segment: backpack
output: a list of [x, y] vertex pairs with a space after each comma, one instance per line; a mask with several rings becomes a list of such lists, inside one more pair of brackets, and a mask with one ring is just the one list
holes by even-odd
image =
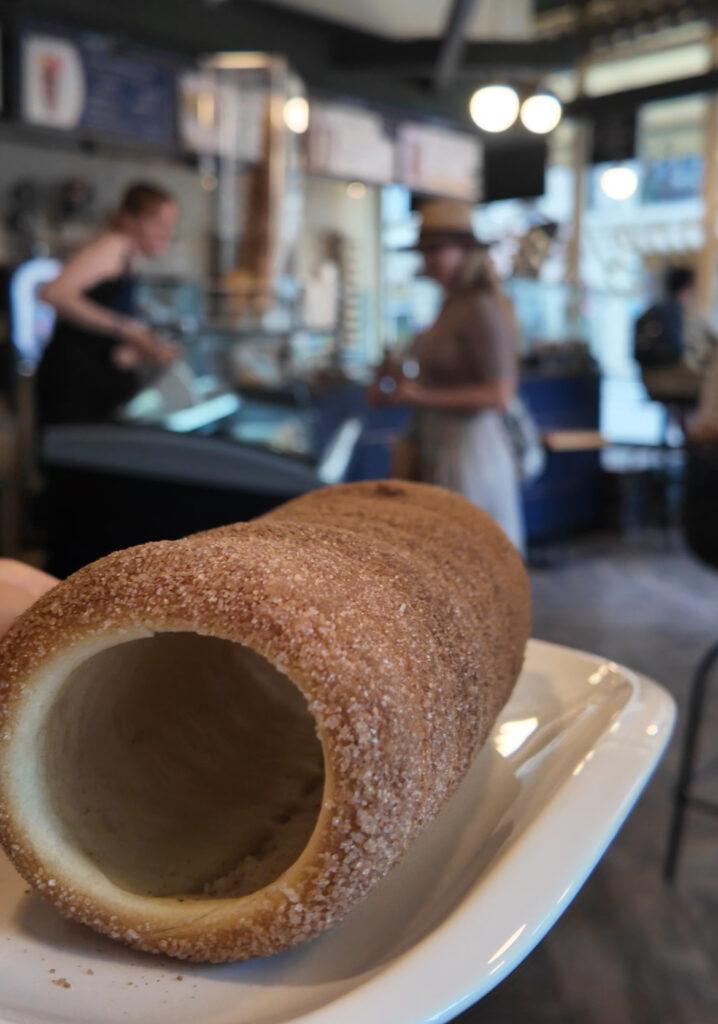
[[683, 317], [680, 305], [676, 302], [669, 301], [652, 306], [636, 321], [634, 337], [634, 358], [642, 368], [661, 367], [669, 366], [680, 362], [683, 354]]

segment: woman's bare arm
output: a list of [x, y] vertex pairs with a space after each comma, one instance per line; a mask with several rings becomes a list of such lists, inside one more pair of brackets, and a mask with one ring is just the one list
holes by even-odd
[[117, 233], [106, 232], [83, 247], [66, 262], [57, 278], [43, 287], [40, 294], [42, 299], [52, 305], [61, 317], [89, 330], [115, 337], [122, 337], [124, 331], [138, 327], [131, 319], [104, 307], [88, 298], [85, 293], [104, 280], [119, 276], [127, 262], [129, 246], [127, 240]]
[[423, 408], [462, 412], [474, 412], [486, 409], [506, 410], [515, 394], [516, 382], [514, 378], [501, 378], [490, 382], [446, 388], [430, 388], [412, 381], [399, 381], [396, 389], [390, 396], [391, 403], [402, 404], [409, 404]]
[[[118, 365], [135, 366], [138, 361], [166, 365], [178, 355], [176, 347], [159, 340], [139, 321], [106, 308], [86, 296], [86, 292], [103, 281], [120, 275], [127, 263], [130, 243], [118, 233], [106, 232], [80, 250], [67, 261], [58, 277], [43, 287], [40, 294], [63, 318], [89, 330], [119, 339], [130, 347]], [[132, 353], [131, 359], [125, 358]]]

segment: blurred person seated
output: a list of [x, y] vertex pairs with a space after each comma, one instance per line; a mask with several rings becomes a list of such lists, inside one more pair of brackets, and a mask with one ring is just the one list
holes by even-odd
[[702, 377], [699, 395], [698, 407], [695, 413], [687, 420], [685, 430], [688, 440], [692, 442], [713, 444], [718, 442], [718, 350], [715, 351]]
[[40, 296], [57, 311], [56, 326], [37, 373], [37, 407], [40, 426], [61, 423], [100, 422], [108, 420], [147, 382], [148, 377], [175, 358], [178, 349], [156, 337], [137, 316], [135, 297], [137, 260], [161, 256], [171, 243], [179, 211], [173, 195], [160, 186], [141, 182], [128, 187], [107, 227], [68, 260], [55, 280], [44, 286]]
[[695, 271], [684, 267], [670, 267], [665, 276], [665, 298], [650, 308], [637, 320], [635, 328], [634, 355], [640, 366], [644, 384], [651, 400], [667, 404], [694, 405], [698, 400], [702, 377], [715, 351], [718, 340], [708, 321], [698, 307], [697, 281]]

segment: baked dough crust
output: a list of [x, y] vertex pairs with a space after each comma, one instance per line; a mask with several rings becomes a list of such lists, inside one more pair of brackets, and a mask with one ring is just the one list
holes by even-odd
[[[0, 842], [22, 876], [64, 914], [137, 949], [198, 961], [230, 961], [272, 954], [312, 938], [342, 919], [392, 868], [457, 787], [510, 694], [521, 669], [530, 626], [529, 586], [520, 556], [490, 517], [457, 495], [428, 485], [388, 481], [342, 485], [310, 493], [252, 522], [117, 552], [84, 568], [43, 597], [16, 622], [0, 646]], [[92, 823], [86, 836], [75, 823], [129, 799], [101, 789], [87, 797], [94, 810], [76, 805], [88, 774], [103, 779], [102, 750], [112, 750], [111, 723], [122, 718], [137, 688], [152, 692], [158, 671], [140, 667], [115, 713], [97, 695], [125, 694], [121, 668], [136, 644], [173, 646], [172, 634], [184, 635], [171, 664], [186, 680], [177, 684], [181, 700], [191, 699], [190, 679], [203, 688], [197, 644], [238, 645], [269, 673], [298, 689], [321, 747], [323, 782], [309, 826], [309, 839], [296, 860], [256, 891], [237, 895], [231, 879], [182, 892], [182, 875], [164, 880], [170, 891], [159, 895], [139, 882], [145, 867], [134, 865], [124, 880], [108, 876], [105, 864], [117, 854], [121, 866], [137, 852], [123, 849], [122, 833], [93, 860]], [[133, 770], [151, 777], [142, 758], [161, 753], [162, 707], [171, 718], [166, 694], [144, 713], [155, 717]], [[180, 766], [171, 799], [181, 810], [190, 770]], [[222, 779], [236, 770], [218, 740], [216, 762]], [[311, 745], [304, 730], [301, 742], [282, 740], [287, 750]], [[83, 708], [93, 715], [92, 729], [81, 732]], [[88, 676], [90, 659], [98, 659], [97, 678]], [[289, 765], [283, 775], [290, 781], [300, 769]]]

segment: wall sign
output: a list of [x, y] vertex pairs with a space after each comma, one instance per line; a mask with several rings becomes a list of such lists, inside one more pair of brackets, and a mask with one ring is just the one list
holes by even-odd
[[67, 130], [78, 129], [100, 137], [111, 137], [171, 146], [175, 141], [175, 67], [172, 58], [102, 33], [41, 27], [24, 29], [21, 36], [21, 111], [23, 119], [30, 124]]
[[374, 184], [386, 184], [395, 180], [395, 144], [390, 135], [386, 121], [380, 114], [357, 107], [320, 101], [312, 101], [310, 109], [308, 152], [308, 165], [311, 172]]
[[181, 75], [179, 82], [179, 129], [181, 142], [185, 148], [196, 153], [234, 157], [249, 162], [259, 162], [264, 152], [268, 94], [266, 87], [252, 80], [245, 83], [222, 80], [222, 72], [200, 71], [188, 71]]
[[67, 129], [76, 127], [81, 121], [86, 101], [85, 76], [80, 55], [77, 49], [70, 41], [48, 35], [32, 33], [24, 37], [22, 47], [22, 77], [21, 90], [23, 119], [32, 124]]
[[482, 191], [481, 180], [483, 164], [483, 145], [478, 136], [441, 127], [413, 122], [400, 124], [398, 133], [399, 181], [413, 191], [475, 201], [480, 200]]
[[653, 161], [646, 164], [642, 191], [643, 201], [647, 203], [694, 199], [700, 197], [703, 183], [703, 157], [697, 154], [688, 154]]

